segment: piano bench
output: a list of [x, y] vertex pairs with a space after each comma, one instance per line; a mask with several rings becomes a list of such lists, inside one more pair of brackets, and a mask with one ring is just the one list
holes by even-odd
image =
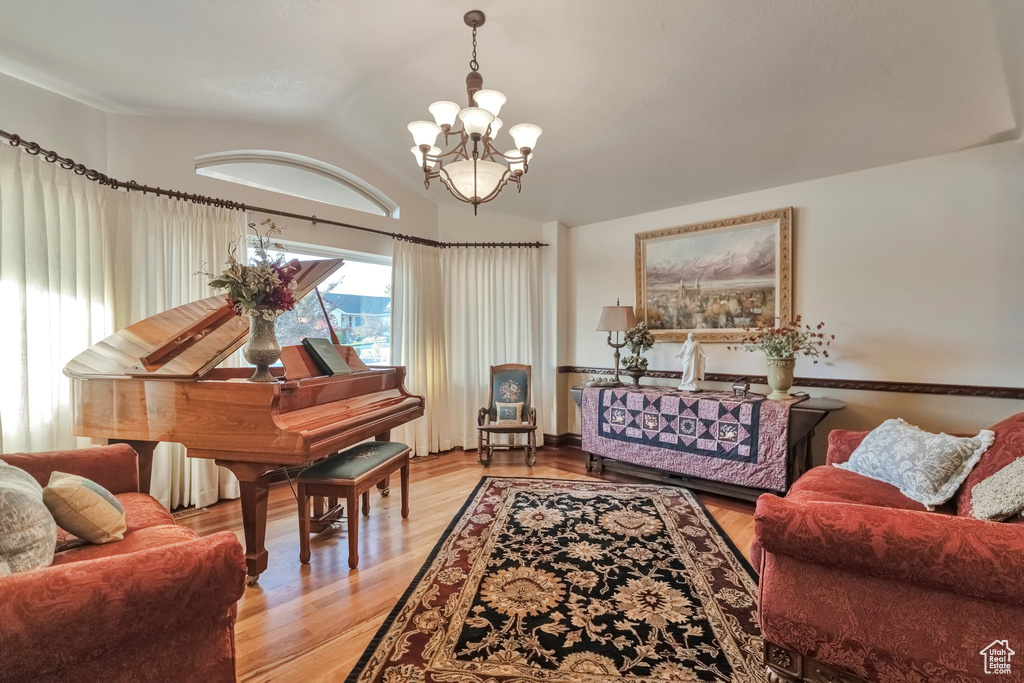
[[[369, 491], [373, 486], [383, 484], [382, 493], [386, 490], [387, 477], [397, 470], [401, 470], [401, 516], [408, 518], [409, 472], [410, 448], [404, 444], [393, 442], [364, 442], [331, 456], [301, 471], [296, 479], [298, 503], [300, 542], [300, 562], [308, 565], [310, 558], [310, 534], [323, 530], [336, 510], [328, 510], [326, 514], [321, 514], [320, 503], [323, 496], [332, 501], [344, 496], [348, 530], [349, 566], [354, 570], [358, 564], [358, 524], [357, 501], [362, 495], [362, 514], [369, 515]], [[309, 507], [311, 496], [315, 502], [312, 514]]]

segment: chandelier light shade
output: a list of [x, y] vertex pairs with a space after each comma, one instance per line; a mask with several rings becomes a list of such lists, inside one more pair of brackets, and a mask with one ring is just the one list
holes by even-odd
[[542, 133], [542, 128], [533, 124], [524, 123], [513, 126], [509, 129], [509, 133], [513, 138], [516, 147], [520, 149], [532, 150], [536, 145], [537, 140]]
[[448, 126], [449, 128], [454, 125], [461, 108], [457, 103], [449, 101], [439, 101], [431, 104], [428, 110], [434, 117], [436, 124], [440, 127]]
[[491, 123], [494, 119], [494, 115], [488, 111], [480, 107], [468, 107], [461, 110], [459, 114], [459, 119], [463, 124], [465, 132], [471, 136], [478, 136], [482, 137], [487, 131]]
[[412, 134], [416, 145], [429, 147], [433, 145], [441, 131], [440, 126], [432, 122], [426, 121], [416, 121], [409, 124], [407, 128]]
[[446, 164], [441, 170], [440, 179], [452, 193], [466, 197], [475, 203], [482, 203], [490, 200], [499, 191], [501, 186], [509, 175], [509, 169], [503, 164], [491, 161], [479, 160], [461, 160]]
[[495, 90], [488, 90], [484, 89], [475, 93], [474, 97], [476, 105], [490, 112], [493, 116], [497, 117], [501, 108], [508, 100], [505, 95]]
[[[429, 189], [431, 180], [438, 179], [457, 200], [473, 205], [475, 215], [479, 205], [495, 198], [507, 184], [512, 183], [521, 191], [521, 179], [528, 171], [538, 139], [543, 131], [539, 126], [527, 123], [512, 126], [507, 130], [513, 139], [515, 148], [503, 154], [497, 151], [495, 140], [504, 124], [497, 116], [508, 100], [504, 93], [484, 88], [477, 60], [477, 29], [485, 23], [485, 14], [477, 9], [464, 15], [464, 22], [472, 28], [473, 44], [470, 72], [466, 78], [468, 106], [462, 107], [453, 101], [439, 100], [427, 107], [435, 122], [415, 121], [407, 127], [413, 136], [414, 146], [411, 150], [424, 175], [424, 185]], [[446, 151], [435, 145], [443, 132]], [[454, 128], [458, 122], [462, 128]]]
[[[439, 155], [441, 151], [439, 147], [433, 145], [428, 152], [428, 158], [426, 163], [428, 164], [431, 169], [437, 162], [430, 160], [431, 156]], [[423, 154], [419, 147], [414, 146], [409, 149], [417, 161], [417, 165], [421, 163], [423, 158], [422, 154]]]
[[508, 150], [504, 156], [509, 159], [509, 168], [512, 173], [523, 173], [525, 169], [525, 164], [532, 158], [533, 154], [531, 152], [525, 160], [519, 155], [517, 160], [516, 158], [519, 153], [517, 150]]

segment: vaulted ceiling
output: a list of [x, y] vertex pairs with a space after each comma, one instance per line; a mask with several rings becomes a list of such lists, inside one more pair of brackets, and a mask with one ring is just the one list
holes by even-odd
[[[527, 120], [545, 129], [521, 195], [506, 192], [485, 210], [576, 225], [933, 155], [1019, 136], [1024, 104], [1024, 3], [1017, 0], [631, 0], [406, 0], [326, 2], [322, 0], [182, 0], [171, 2], [128, 0], [0, 0], [0, 70], [114, 112], [224, 116], [323, 127], [411, 186], [421, 186], [421, 174], [411, 158], [407, 122], [429, 117], [425, 107], [438, 98], [463, 102], [471, 39], [461, 14], [476, 7], [488, 13], [480, 34], [479, 59], [486, 86], [503, 91], [510, 99], [501, 114], [506, 126]], [[439, 202], [454, 201], [439, 189], [430, 194]]]

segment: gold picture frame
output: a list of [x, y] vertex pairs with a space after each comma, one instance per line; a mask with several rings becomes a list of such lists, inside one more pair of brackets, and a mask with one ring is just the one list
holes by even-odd
[[736, 342], [744, 336], [744, 327], [755, 325], [759, 319], [780, 318], [787, 322], [792, 316], [792, 207], [672, 228], [644, 232], [635, 234], [636, 310], [638, 321], [645, 322], [657, 342], [683, 342], [691, 332], [701, 342]]

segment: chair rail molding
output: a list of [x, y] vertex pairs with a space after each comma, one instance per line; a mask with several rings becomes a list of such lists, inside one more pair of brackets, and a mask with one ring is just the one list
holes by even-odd
[[[908, 382], [846, 379], [795, 377], [793, 387], [847, 390], [891, 392], [914, 394], [943, 395], [1024, 400], [1024, 388], [992, 386]], [[707, 373], [705, 380], [710, 381], [731, 383], [745, 377], [753, 384], [767, 384], [766, 376], [755, 376], [721, 373]], [[558, 370], [561, 374], [610, 375], [615, 373], [612, 368], [594, 367], [560, 366]], [[645, 377], [661, 379], [680, 379], [682, 373], [678, 371], [652, 370], [645, 372]]]

